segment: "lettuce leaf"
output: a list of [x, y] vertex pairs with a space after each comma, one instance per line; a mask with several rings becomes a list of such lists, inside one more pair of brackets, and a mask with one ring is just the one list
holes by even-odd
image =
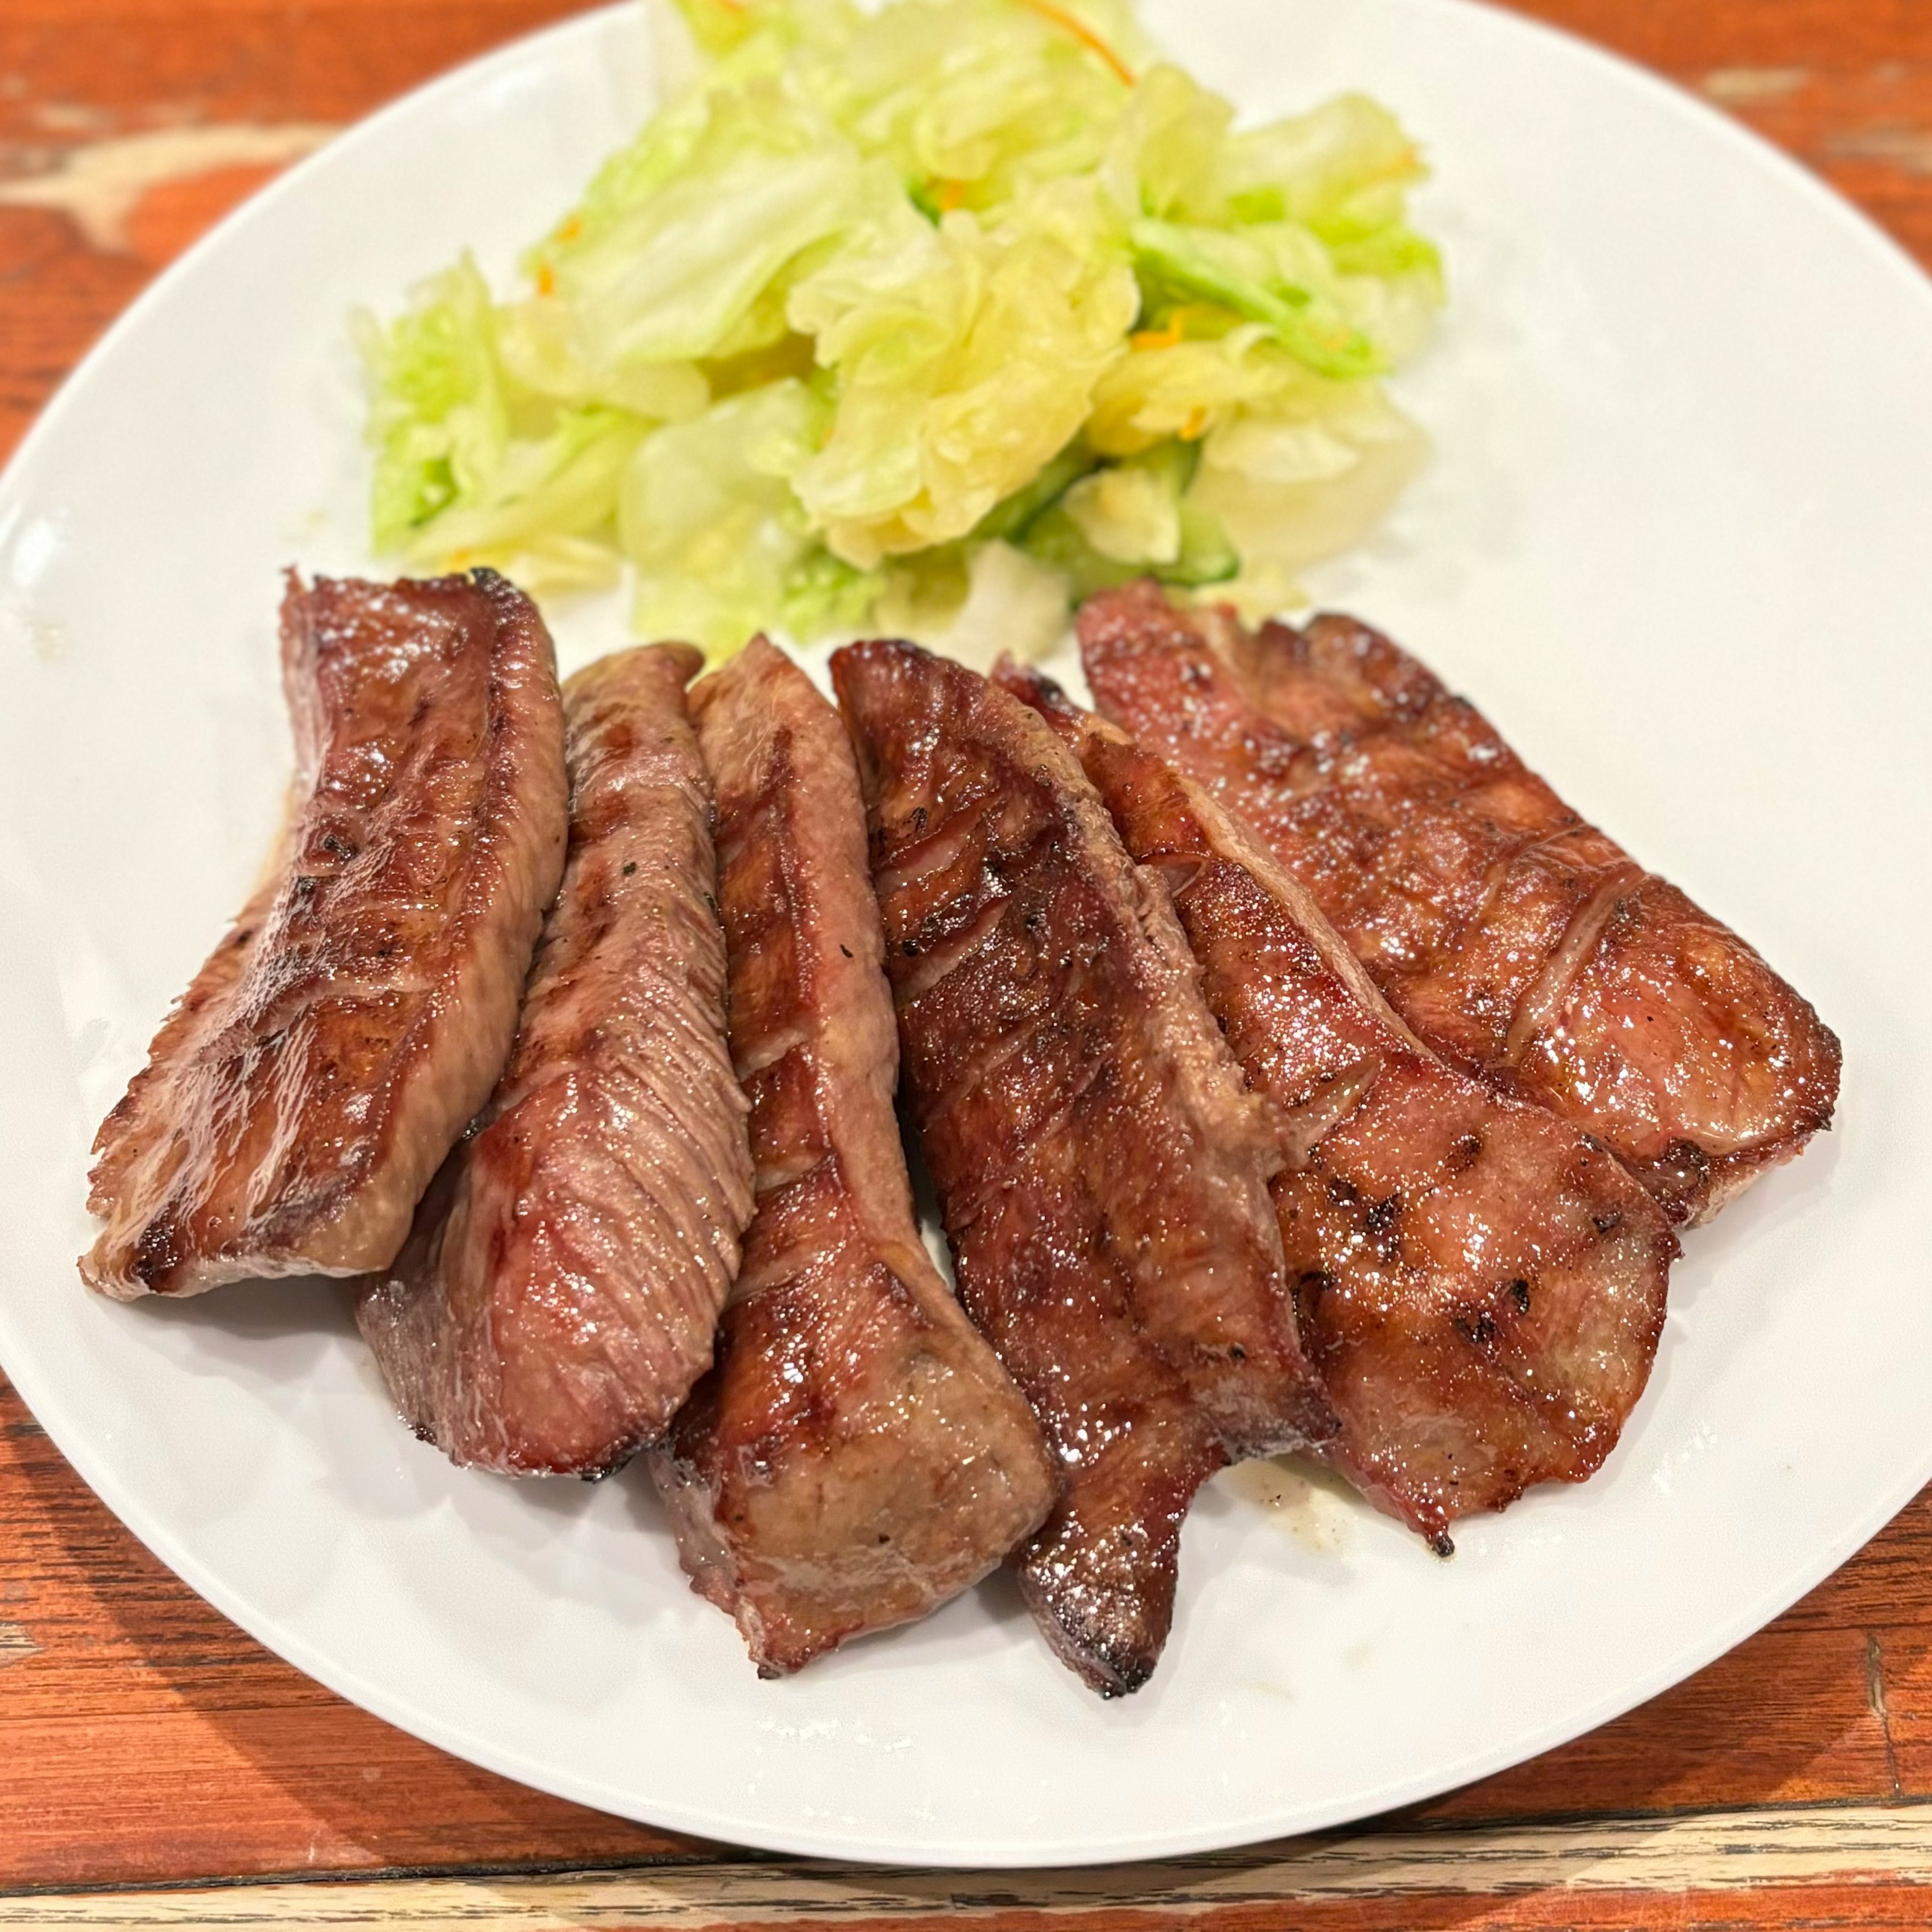
[[1205, 440], [1188, 500], [1217, 521], [1242, 560], [1238, 579], [1228, 593], [1249, 612], [1258, 614], [1302, 600], [1297, 575], [1312, 565], [1352, 548], [1382, 520], [1427, 456], [1427, 439], [1376, 386], [1326, 382], [1306, 376], [1266, 404], [1240, 408]]
[[1037, 188], [992, 223], [960, 210], [932, 226], [910, 212], [878, 231], [872, 249], [840, 256], [799, 284], [788, 306], [791, 326], [815, 338], [820, 363], [836, 377], [836, 403], [826, 442], [795, 479], [801, 505], [832, 550], [859, 566], [966, 536], [995, 506], [1034, 479], [1080, 430], [1098, 379], [1118, 356], [1138, 306], [1134, 280], [1090, 184], [1068, 182]]
[[1222, 581], [1234, 575], [1240, 560], [1216, 514], [1192, 496], [1202, 451], [1196, 445], [1172, 440], [1084, 475], [1032, 521], [1021, 539], [1029, 554], [1062, 573], [1078, 597], [1149, 574], [1173, 586], [1195, 586]]
[[526, 286], [497, 300], [467, 256], [425, 284], [391, 322], [357, 322], [370, 383], [371, 524], [376, 546], [427, 566], [487, 559], [540, 590], [601, 583], [628, 562], [638, 629], [680, 632], [722, 651], [762, 627], [802, 637], [859, 626], [888, 600], [963, 638], [1008, 611], [1036, 628], [1066, 595], [1150, 570], [1178, 584], [1287, 585], [1294, 563], [1360, 536], [1412, 470], [1421, 442], [1381, 386], [1424, 343], [1444, 296], [1441, 259], [1408, 217], [1422, 162], [1395, 118], [1359, 94], [1262, 126], [1238, 129], [1231, 104], [1151, 52], [1122, 0], [677, 0], [679, 86], [524, 259]]
[[385, 332], [368, 316], [358, 316], [358, 338], [374, 392], [366, 432], [376, 454], [371, 496], [374, 540], [377, 550], [396, 550], [438, 512], [479, 490], [500, 466], [509, 439], [508, 404], [496, 351], [493, 312], [487, 284], [467, 254], [457, 264], [419, 286], [412, 306]]
[[876, 596], [879, 584], [830, 554], [812, 532], [790, 482], [811, 451], [824, 406], [804, 383], [789, 377], [730, 397], [688, 422], [657, 428], [637, 446], [623, 478], [617, 514], [621, 547], [636, 566], [632, 622], [640, 635], [686, 638], [715, 656], [728, 653], [762, 627], [782, 627], [805, 638], [858, 620]]

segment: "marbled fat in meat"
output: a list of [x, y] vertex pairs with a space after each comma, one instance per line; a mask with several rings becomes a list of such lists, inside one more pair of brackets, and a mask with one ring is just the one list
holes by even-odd
[[164, 1022], [142, 1071], [100, 1128], [89, 1206], [106, 1223], [80, 1268], [88, 1285], [113, 1296], [195, 1293], [230, 1280], [315, 1273], [343, 1275], [388, 1264], [404, 1240], [423, 1189], [503, 1068], [531, 952], [562, 865], [566, 817], [562, 723], [551, 641], [533, 604], [499, 576], [473, 574], [392, 584], [291, 578], [282, 610], [281, 661], [296, 740], [296, 798], [279, 864]]
[[1602, 1464], [1646, 1384], [1665, 1313], [1667, 1274], [1677, 1246], [1660, 1209], [1631, 1175], [1586, 1133], [1544, 1109], [1500, 1096], [1429, 1054], [1382, 1000], [1305, 891], [1204, 791], [1114, 728], [1078, 711], [1036, 674], [1004, 671], [1001, 680], [1036, 706], [1073, 747], [1136, 860], [1162, 875], [1204, 975], [1207, 999], [1255, 1088], [1280, 1110], [1290, 1157], [1271, 1185], [1303, 1340], [1342, 1421], [1327, 1454], [1368, 1496], [1446, 1551], [1450, 1523], [1472, 1511], [1502, 1508], [1538, 1481], [1580, 1481]]
[[724, 1040], [724, 947], [716, 907], [710, 789], [686, 709], [684, 687], [699, 660], [688, 647], [662, 646], [622, 652], [575, 674], [564, 692], [572, 790], [568, 860], [532, 968], [512, 1054], [495, 1092], [430, 1190], [398, 1262], [362, 1284], [358, 1318], [406, 1420], [458, 1462], [510, 1474], [602, 1474], [659, 1436], [712, 1359], [714, 1334], [753, 1205], [745, 1102], [734, 1078]]
[[1334, 1424], [1296, 1340], [1268, 1183], [1282, 1157], [1270, 1112], [1250, 1094], [1200, 994], [1198, 976], [1158, 878], [1132, 866], [1078, 765], [1038, 717], [976, 674], [904, 644], [875, 642], [836, 654], [833, 679], [860, 755], [873, 827], [872, 862], [899, 1024], [905, 1094], [940, 1202], [964, 1302], [1031, 1402], [1063, 1472], [1060, 1502], [1016, 1559], [1022, 1590], [1058, 1654], [1105, 1695], [1136, 1690], [1152, 1672], [1171, 1624], [1180, 1524], [1199, 1486], [1228, 1460], [1325, 1437]]
[[1252, 828], [1319, 904], [1402, 1018], [1434, 1052], [1496, 1089], [1547, 1107], [1595, 1135], [1637, 1174], [1674, 1220], [1703, 1220], [1830, 1123], [1840, 1076], [1839, 1044], [1811, 1007], [1749, 945], [1580, 818], [1520, 760], [1480, 714], [1381, 634], [1346, 616], [1320, 616], [1301, 631], [1274, 622], [1250, 634], [1222, 611], [1178, 611], [1149, 583], [1093, 598], [1079, 617], [1083, 662], [1099, 710], [1196, 780]]
[[920, 1240], [893, 1104], [899, 1052], [868, 866], [865, 812], [850, 747], [836, 712], [783, 652], [760, 638], [692, 694], [700, 746], [716, 788], [720, 904], [728, 940], [730, 1051], [748, 1100], [758, 1203], [718, 1338], [717, 1360], [650, 1460], [695, 1586], [734, 1616], [762, 1672], [787, 1673], [847, 1640], [921, 1617], [992, 1570], [1047, 1514], [1058, 1484], [1028, 1405], [938, 1272]]

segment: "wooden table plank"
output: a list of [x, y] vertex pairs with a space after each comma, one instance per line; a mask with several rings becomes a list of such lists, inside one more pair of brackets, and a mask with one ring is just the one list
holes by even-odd
[[1697, 1820], [1610, 1820], [1570, 1830], [1528, 1827], [1333, 1834], [1226, 1854], [1108, 1869], [1008, 1873], [864, 1869], [802, 1862], [766, 1861], [614, 1874], [238, 1886], [210, 1891], [0, 1900], [0, 1929], [10, 1924], [104, 1927], [406, 1924], [415, 1928], [501, 1928], [521, 1932], [595, 1932], [611, 1928], [793, 1927], [835, 1921], [844, 1928], [923, 1928], [944, 1918], [1007, 1932], [1077, 1922], [1083, 1932], [1122, 1927], [1295, 1928], [1297, 1932], [1409, 1932], [1418, 1927], [1923, 1925], [1932, 1868], [1932, 1807], [1904, 1810], [1754, 1811]]
[[[1561, 1751], [1349, 1839], [1352, 1889], [1323, 1891], [1291, 1857], [1250, 1858], [1242, 1895], [1198, 1904], [1158, 1892], [1158, 1876], [1111, 1874], [1073, 1901], [1034, 1881], [1023, 1912], [980, 1906], [1006, 1924], [1084, 1908], [1091, 1928], [1183, 1912], [1230, 1924], [1276, 1924], [1291, 1899], [1297, 1928], [1842, 1924], [1932, 1924], [1912, 1860], [1847, 1866], [1861, 1831], [1922, 1832], [1932, 1792], [1932, 1491], [1844, 1571], [1758, 1638], [1674, 1691]], [[0, 1888], [167, 1883], [268, 1875], [716, 1861], [720, 1852], [540, 1796], [456, 1762], [344, 1704], [260, 1649], [174, 1580], [107, 1516], [0, 1382]], [[572, 9], [546, 0], [7, 0], [0, 7], [0, 457], [9, 451], [65, 371], [155, 271], [269, 171], [236, 149], [355, 118], [432, 74]], [[1890, 0], [1538, 0], [1526, 8], [1665, 71], [1778, 141], [1932, 261], [1932, 6]], [[197, 1912], [286, 1924], [422, 1914], [420, 1923], [547, 1923], [583, 1904], [568, 1888], [424, 1890], [412, 1880], [350, 1889], [240, 1888], [194, 1900], [0, 1901], [0, 1923], [206, 1923]], [[796, 1882], [796, 1869], [706, 1863], [602, 1894], [620, 1922], [700, 1924], [754, 1912], [737, 1882]], [[136, 164], [151, 172], [113, 220], [77, 225], [69, 188], [90, 168]], [[1819, 1854], [1802, 1882], [1741, 1865], [1782, 1834]], [[1610, 1852], [1592, 1834], [1613, 1811], [1668, 1835]], [[1474, 1880], [1516, 1844], [1521, 1882], [1492, 1894]], [[1713, 1808], [1738, 1808], [1739, 1836], [1698, 1840]], [[855, 1878], [825, 1908], [849, 1918], [877, 1888]], [[1434, 1877], [1400, 1878], [1423, 1826]], [[1556, 1838], [1511, 1839], [1520, 1820]]]

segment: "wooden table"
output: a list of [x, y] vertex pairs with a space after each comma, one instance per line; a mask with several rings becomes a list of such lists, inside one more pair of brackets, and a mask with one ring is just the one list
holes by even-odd
[[[1651, 1705], [1551, 1756], [1401, 1816], [1323, 1838], [1176, 1864], [1072, 1874], [876, 1874], [786, 1863], [676, 1838], [524, 1790], [454, 1760], [340, 1702], [254, 1644], [172, 1578], [109, 1516], [0, 1382], [0, 1924], [767, 1924], [828, 1916], [896, 1924], [964, 1907], [1013, 1928], [1074, 1915], [1088, 1932], [1188, 1918], [1218, 1926], [1412, 1932], [1433, 1928], [1932, 1926], [1932, 1520], [1931, 1490], [1835, 1578], [1743, 1648]], [[100, 330], [168, 259], [268, 174], [417, 81], [570, 10], [567, 0], [0, 0], [0, 458]], [[1898, 0], [1535, 0], [1533, 10], [1654, 65], [1787, 146], [1932, 261], [1932, 5]]]

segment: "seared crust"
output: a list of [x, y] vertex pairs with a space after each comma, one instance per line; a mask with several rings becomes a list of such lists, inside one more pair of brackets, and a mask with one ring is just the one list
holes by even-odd
[[509, 1473], [603, 1474], [661, 1433], [712, 1358], [713, 1335], [752, 1207], [744, 1102], [732, 1075], [724, 1039], [724, 943], [715, 908], [710, 788], [686, 712], [683, 687], [699, 658], [684, 646], [620, 652], [576, 674], [564, 692], [572, 792], [568, 862], [532, 968], [511, 1063], [473, 1129], [440, 1175], [394, 1266], [362, 1284], [358, 1318], [406, 1420], [458, 1462]]
[[1251, 827], [1315, 898], [1404, 1019], [1436, 1052], [1496, 1090], [1546, 1106], [1595, 1134], [1638, 1174], [1673, 1220], [1701, 1221], [1829, 1124], [1838, 1090], [1840, 1046], [1812, 1009], [1748, 944], [1572, 812], [1475, 712], [1384, 637], [1347, 617], [1319, 616], [1303, 632], [1274, 622], [1250, 636], [1223, 613], [1181, 613], [1147, 582], [1090, 599], [1079, 618], [1083, 659], [1099, 710], [1202, 784]]
[[1064, 1473], [1060, 1502], [1016, 1559], [1022, 1592], [1058, 1654], [1103, 1694], [1135, 1690], [1152, 1670], [1171, 1624], [1179, 1526], [1198, 1485], [1228, 1458], [1327, 1436], [1334, 1426], [1295, 1340], [1267, 1181], [1282, 1158], [1268, 1111], [1249, 1094], [1198, 992], [1198, 975], [1157, 880], [1135, 870], [1075, 760], [1036, 716], [975, 674], [905, 644], [872, 643], [837, 653], [833, 677], [860, 756], [909, 1102], [952, 1244], [962, 1298], [1030, 1401]]
[[562, 863], [566, 814], [561, 722], [551, 643], [533, 604], [500, 577], [474, 574], [394, 584], [290, 578], [281, 616], [284, 672], [297, 746], [297, 804], [276, 874], [255, 896], [155, 1036], [148, 1063], [100, 1130], [89, 1205], [106, 1223], [80, 1268], [88, 1285], [116, 1297], [195, 1293], [230, 1279], [316, 1272], [341, 1275], [388, 1264], [405, 1238], [419, 1195], [504, 1064], [530, 952]]
[[692, 693], [701, 748], [716, 787], [719, 896], [728, 941], [730, 1051], [748, 1100], [758, 1202], [740, 1273], [719, 1329], [717, 1367], [699, 1384], [651, 1464], [695, 1587], [735, 1616], [754, 1660], [766, 1676], [791, 1672], [847, 1639], [921, 1617], [990, 1571], [1047, 1514], [1056, 1484], [1030, 1410], [929, 1260], [919, 1236], [892, 1102], [899, 1057], [878, 916], [868, 872], [865, 812], [850, 748], [836, 713], [784, 654], [760, 638]]
[[1372, 1498], [1446, 1551], [1448, 1524], [1472, 1510], [1502, 1508], [1540, 1480], [1580, 1481], [1602, 1463], [1646, 1384], [1660, 1330], [1675, 1241], [1658, 1208], [1633, 1178], [1586, 1134], [1544, 1110], [1499, 1097], [1430, 1054], [1382, 999], [1308, 896], [1203, 791], [1115, 728], [1078, 710], [1037, 674], [1003, 670], [1000, 682], [1040, 709], [1075, 749], [1136, 861], [1161, 873], [1204, 974], [1205, 995], [1254, 1087], [1280, 1107], [1291, 1152], [1272, 1185], [1303, 1337], [1342, 1422], [1327, 1453]]

